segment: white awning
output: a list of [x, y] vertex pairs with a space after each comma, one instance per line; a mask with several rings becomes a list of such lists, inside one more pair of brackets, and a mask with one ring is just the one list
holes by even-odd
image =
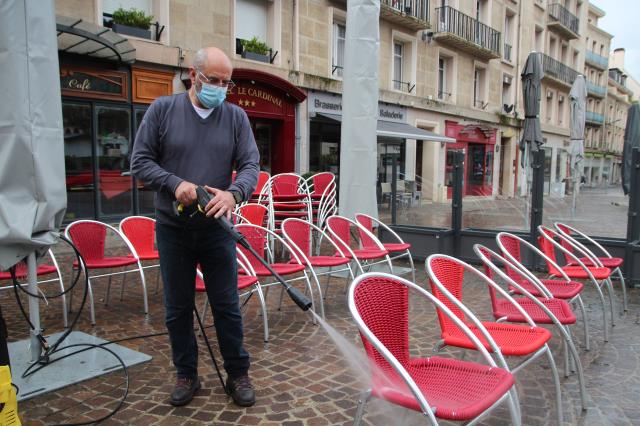
[[[455, 143], [456, 139], [436, 134], [429, 131], [412, 126], [406, 123], [393, 122], [389, 121], [377, 120], [377, 135], [385, 137], [405, 139], [410, 139], [450, 143]], [[339, 122], [342, 122], [342, 116], [336, 114], [318, 113], [317, 115]]]

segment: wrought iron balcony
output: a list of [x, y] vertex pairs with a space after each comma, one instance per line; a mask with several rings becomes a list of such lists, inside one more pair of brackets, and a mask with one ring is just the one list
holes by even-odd
[[544, 74], [543, 78], [547, 78], [562, 85], [571, 86], [578, 74], [577, 71], [556, 60], [545, 54], [541, 54]]
[[590, 50], [586, 50], [585, 59], [586, 64], [601, 70], [608, 70], [608, 58], [601, 56]]
[[416, 31], [430, 28], [429, 19], [429, 0], [381, 0], [380, 17]]
[[512, 47], [510, 44], [506, 43], [504, 43], [504, 47], [503, 56], [506, 61], [511, 62], [512, 60]]
[[440, 43], [447, 44], [471, 54], [481, 59], [486, 60], [500, 58], [500, 51], [501, 33], [494, 29], [463, 13], [449, 6], [436, 8], [436, 32], [433, 37]]
[[568, 39], [575, 39], [579, 38], [579, 19], [563, 6], [559, 3], [554, 3], [549, 5], [547, 9], [549, 18], [547, 24], [550, 29], [562, 35]]
[[600, 86], [596, 84], [589, 81], [587, 81], [586, 85], [588, 94], [595, 97], [603, 98], [605, 97], [607, 92], [607, 88], [603, 86]]
[[604, 116], [601, 114], [590, 111], [586, 110], [588, 111], [585, 111], [585, 119], [586, 123], [599, 126], [603, 125], [604, 121]]

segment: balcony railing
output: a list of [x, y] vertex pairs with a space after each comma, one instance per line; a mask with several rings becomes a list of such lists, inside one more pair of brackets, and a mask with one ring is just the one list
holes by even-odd
[[604, 70], [608, 69], [608, 58], [602, 56], [590, 50], [586, 50], [585, 61], [590, 65], [595, 66], [600, 69]]
[[415, 84], [411, 84], [410, 82], [406, 82], [399, 80], [392, 80], [394, 90], [402, 91], [410, 94], [415, 87]]
[[449, 99], [452, 95], [452, 93], [444, 91], [438, 90], [438, 99], [445, 101], [449, 100]]
[[601, 114], [590, 111], [586, 110], [588, 111], [585, 111], [585, 121], [591, 123], [601, 125], [604, 123], [604, 116]]
[[569, 86], [571, 86], [579, 73], [575, 70], [556, 60], [545, 54], [542, 54], [543, 70], [546, 77], [550, 77], [556, 80]]
[[592, 95], [603, 98], [604, 97], [605, 97], [607, 92], [607, 88], [603, 86], [600, 86], [596, 84], [589, 81], [587, 81], [587, 92]]
[[563, 6], [559, 3], [555, 3], [548, 6], [548, 13], [552, 20], [548, 24], [553, 24], [558, 23], [563, 27], [571, 33], [565, 34], [571, 38], [578, 38], [579, 30], [579, 19]]
[[503, 56], [505, 60], [511, 62], [512, 58], [511, 53], [512, 55], [512, 46], [509, 44], [505, 43], [504, 46]]
[[[461, 12], [456, 9], [449, 6], [435, 8], [436, 12], [437, 25], [435, 37], [440, 41], [444, 42], [448, 41], [458, 47], [485, 59], [500, 58], [500, 44], [501, 34], [496, 30]], [[452, 34], [454, 39], [447, 37], [448, 34]]]
[[429, 27], [429, 0], [381, 0], [381, 17], [409, 27], [416, 30], [421, 29], [425, 29]]

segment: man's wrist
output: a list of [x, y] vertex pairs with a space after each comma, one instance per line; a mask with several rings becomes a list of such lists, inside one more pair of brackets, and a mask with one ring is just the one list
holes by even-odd
[[229, 192], [231, 193], [234, 199], [235, 203], [235, 204], [239, 204], [243, 201], [243, 197], [241, 193], [239, 191], [235, 190], [230, 190]]

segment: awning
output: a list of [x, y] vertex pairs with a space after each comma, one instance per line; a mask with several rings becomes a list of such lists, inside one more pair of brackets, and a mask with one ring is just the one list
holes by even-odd
[[114, 32], [110, 29], [86, 22], [81, 19], [62, 16], [56, 16], [56, 25], [58, 45], [58, 51], [90, 56], [95, 58], [115, 60], [127, 63], [133, 63], [136, 58], [136, 51], [126, 38]]
[[[405, 139], [412, 139], [439, 142], [456, 143], [455, 139], [448, 137], [439, 135], [435, 133], [412, 126], [406, 123], [402, 123], [379, 120], [377, 122], [377, 135], [385, 137]], [[342, 120], [342, 116], [337, 114], [317, 113], [317, 115], [334, 121], [341, 122]]]

